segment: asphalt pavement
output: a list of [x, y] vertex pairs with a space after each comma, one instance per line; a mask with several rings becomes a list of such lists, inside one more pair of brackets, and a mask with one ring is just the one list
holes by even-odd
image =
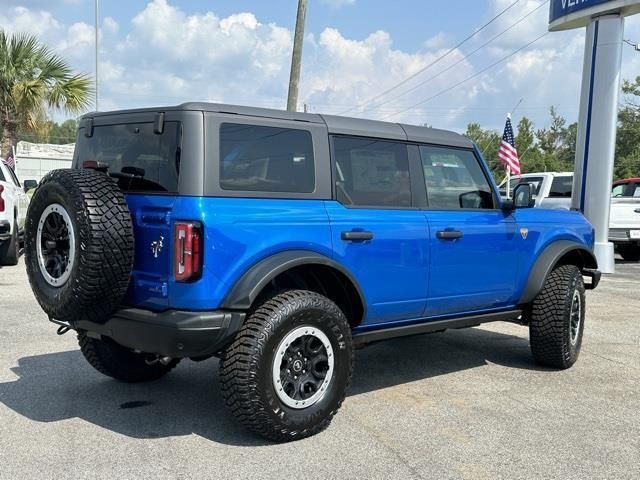
[[504, 324], [394, 340], [370, 346], [357, 352], [354, 383], [341, 410], [325, 433], [290, 444], [272, 444], [239, 427], [222, 405], [216, 359], [198, 363], [186, 361], [164, 379], [150, 384], [126, 385], [107, 378], [92, 369], [79, 352], [73, 332], [59, 337], [35, 301], [21, 260], [20, 266], [0, 268], [0, 479], [47, 478], [259, 479], [444, 478], [479, 479], [515, 478], [604, 479], [640, 478], [640, 263], [618, 263], [616, 275], [605, 277], [597, 291], [587, 293], [588, 310], [583, 347], [578, 363], [566, 372], [537, 368], [530, 355], [527, 328]]

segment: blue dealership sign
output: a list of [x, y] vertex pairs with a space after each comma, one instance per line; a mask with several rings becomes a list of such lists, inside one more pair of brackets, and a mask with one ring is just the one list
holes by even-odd
[[612, 0], [550, 0], [550, 9], [549, 24], [560, 18], [572, 13], [606, 3]]

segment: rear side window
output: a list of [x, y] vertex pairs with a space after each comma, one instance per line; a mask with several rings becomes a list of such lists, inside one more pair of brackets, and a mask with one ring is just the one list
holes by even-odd
[[411, 207], [411, 196], [408, 155], [406, 145], [396, 142], [360, 138], [340, 137], [334, 137], [333, 141], [335, 162], [335, 169], [334, 174], [337, 200], [346, 205], [397, 208]]
[[424, 172], [429, 208], [453, 210], [458, 209], [490, 209], [494, 208], [492, 189], [475, 155], [470, 151], [453, 149], [441, 147], [421, 146], [420, 151]]
[[572, 193], [573, 176], [564, 176], [562, 177], [555, 177], [552, 182], [549, 194], [549, 197], [563, 197], [570, 198]]
[[220, 187], [226, 190], [286, 193], [312, 193], [315, 189], [314, 157], [311, 132], [304, 130], [254, 125], [223, 123], [220, 128]]
[[139, 123], [95, 126], [91, 138], [80, 133], [76, 147], [76, 156], [79, 168], [89, 162], [97, 162], [99, 168], [106, 168], [111, 176], [117, 178], [120, 186], [125, 191], [147, 191], [174, 193], [178, 193], [178, 185], [181, 150], [181, 126], [179, 122], [164, 122], [163, 134], [154, 133], [154, 123]]
[[6, 182], [6, 181], [3, 171], [3, 167], [0, 167], [0, 181]]

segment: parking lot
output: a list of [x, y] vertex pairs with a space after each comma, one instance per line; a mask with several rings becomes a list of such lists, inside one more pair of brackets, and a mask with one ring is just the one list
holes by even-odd
[[273, 445], [243, 430], [225, 410], [218, 386], [217, 361], [184, 362], [170, 375], [158, 382], [142, 385], [123, 385], [98, 374], [85, 362], [77, 348], [72, 332], [59, 338], [34, 299], [22, 263], [0, 271], [0, 478], [295, 478], [592, 478], [639, 478], [640, 469], [640, 264], [618, 264], [618, 274], [605, 278], [597, 291], [588, 293], [588, 314], [581, 357], [574, 368], [561, 372], [540, 369], [531, 362], [526, 328], [505, 324], [395, 340], [357, 351], [354, 383], [342, 408], [328, 430], [317, 436], [291, 444]]

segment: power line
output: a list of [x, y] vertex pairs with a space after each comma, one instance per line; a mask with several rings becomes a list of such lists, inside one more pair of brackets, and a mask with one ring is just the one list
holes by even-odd
[[545, 32], [545, 33], [523, 46], [481, 70], [475, 74], [459, 82], [454, 85], [443, 90], [430, 97], [415, 104], [409, 107], [396, 112], [396, 113], [384, 116], [383, 119], [390, 118], [398, 115], [430, 101], [446, 93], [471, 80], [501, 63], [545, 37], [550, 32]]
[[[516, 0], [508, 6], [490, 20], [449, 50], [429, 64], [400, 82], [379, 94], [360, 104], [358, 109], [384, 96], [390, 92], [410, 81], [445, 58], [486, 28], [498, 19], [518, 3], [521, 0]], [[343, 115], [355, 109], [353, 107], [338, 114], [339, 115]]]
[[489, 40], [468, 54], [464, 56], [455, 63], [443, 70], [416, 85], [410, 89], [403, 92], [396, 96], [379, 103], [377, 105], [363, 109], [363, 111], [369, 111], [374, 110], [381, 106], [385, 105], [403, 96], [416, 90], [422, 86], [439, 77], [452, 69], [491, 43], [499, 38], [522, 22], [531, 15], [547, 4], [549, 0], [547, 0], [521, 18], [509, 27], [493, 37]]

